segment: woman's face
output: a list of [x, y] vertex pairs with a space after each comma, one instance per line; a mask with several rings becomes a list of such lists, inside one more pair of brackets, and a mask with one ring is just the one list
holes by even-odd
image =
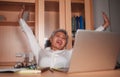
[[66, 45], [67, 39], [66, 35], [62, 32], [57, 32], [51, 39], [50, 37], [51, 47], [53, 50], [60, 50], [64, 49], [64, 48]]

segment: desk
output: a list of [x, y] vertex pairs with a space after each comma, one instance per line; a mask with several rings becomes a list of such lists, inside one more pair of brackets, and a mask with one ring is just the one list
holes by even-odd
[[74, 73], [68, 74], [70, 73], [55, 72], [51, 73], [53, 72], [47, 71], [46, 72], [39, 74], [24, 74], [10, 73], [0, 73], [0, 77], [120, 77], [120, 70], [110, 70], [108, 71], [104, 71], [94, 72], [80, 73]]

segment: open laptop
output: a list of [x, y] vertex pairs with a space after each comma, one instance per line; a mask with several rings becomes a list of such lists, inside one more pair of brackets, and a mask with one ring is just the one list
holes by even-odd
[[79, 72], [84, 72], [97, 71], [110, 70], [114, 69], [117, 61], [118, 54], [120, 50], [120, 34], [116, 33], [108, 32], [89, 31], [87, 30], [78, 30], [75, 37], [75, 44], [74, 42], [73, 52], [71, 60], [69, 69], [68, 73]]

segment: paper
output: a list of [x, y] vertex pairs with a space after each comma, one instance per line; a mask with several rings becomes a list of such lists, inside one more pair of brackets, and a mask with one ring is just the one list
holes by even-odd
[[29, 70], [25, 69], [27, 70], [21, 70], [16, 73], [20, 73], [23, 74], [26, 73], [30, 73], [34, 74], [41, 73], [41, 71], [39, 70]]
[[9, 68], [7, 69], [0, 69], [0, 73], [41, 73], [41, 70], [34, 70], [22, 68]]
[[0, 69], [0, 73], [12, 73], [22, 70], [22, 69], [10, 68], [6, 68], [4, 69]]

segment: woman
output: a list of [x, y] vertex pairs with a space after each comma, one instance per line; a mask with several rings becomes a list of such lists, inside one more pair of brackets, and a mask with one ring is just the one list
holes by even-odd
[[[44, 49], [40, 48], [39, 44], [38, 44], [36, 39], [31, 29], [30, 28], [22, 18], [22, 14], [24, 13], [24, 9], [22, 9], [22, 13], [21, 11], [19, 18], [19, 23], [25, 33], [28, 38], [30, 45], [32, 51], [35, 57], [37, 65], [42, 68], [49, 67], [49, 68], [58, 69], [65, 69], [62, 71], [67, 71], [69, 67], [69, 64], [72, 52], [72, 49], [70, 50], [65, 49], [66, 46], [68, 41], [68, 35], [66, 31], [62, 29], [59, 29], [53, 32], [50, 37], [49, 39], [50, 43], [49, 47], [48, 47]], [[105, 13], [103, 13], [104, 24], [95, 30], [97, 31], [101, 31], [105, 30], [108, 26], [109, 25], [109, 21]]]

